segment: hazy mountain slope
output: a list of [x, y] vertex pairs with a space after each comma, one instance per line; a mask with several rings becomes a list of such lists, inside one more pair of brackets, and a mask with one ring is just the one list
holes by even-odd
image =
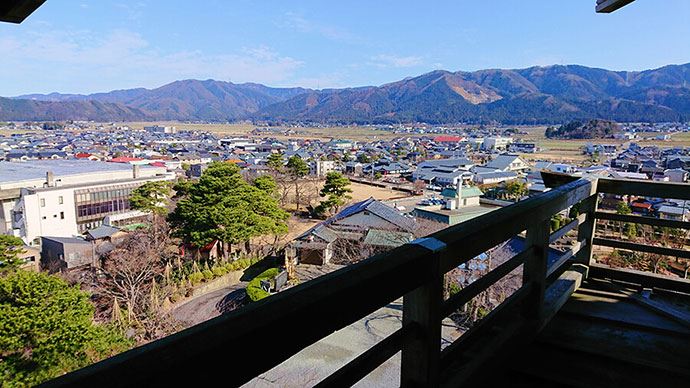
[[30, 99], [36, 101], [92, 101], [120, 103], [144, 112], [147, 117], [151, 119], [200, 120], [219, 121], [232, 120], [246, 116], [257, 111], [261, 108], [305, 92], [304, 88], [272, 88], [257, 84], [235, 84], [228, 82], [209, 80], [184, 80], [173, 82], [152, 90], [142, 88], [123, 90], [85, 95], [51, 93], [46, 95], [35, 94], [15, 97], [15, 99]]
[[117, 103], [106, 103], [98, 101], [43, 101], [8, 99], [0, 97], [0, 119], [14, 121], [50, 121], [70, 119], [75, 120], [90, 120], [109, 121], [132, 120], [145, 120], [152, 119], [146, 113], [136, 108]]

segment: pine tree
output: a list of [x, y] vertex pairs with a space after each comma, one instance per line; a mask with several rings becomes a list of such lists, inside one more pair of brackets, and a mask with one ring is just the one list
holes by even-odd
[[284, 165], [283, 155], [278, 153], [271, 153], [273, 154], [269, 155], [266, 162], [267, 166], [277, 171], [283, 169]]
[[321, 197], [326, 197], [326, 199], [320, 203], [316, 210], [317, 213], [322, 214], [326, 212], [326, 211], [337, 212], [340, 207], [345, 204], [346, 201], [352, 197], [348, 194], [352, 192], [349, 186], [351, 181], [339, 172], [329, 172], [326, 177], [326, 181], [320, 193]]
[[217, 240], [227, 245], [246, 243], [252, 238], [264, 235], [281, 235], [287, 233], [286, 221], [289, 215], [279, 207], [277, 200], [265, 191], [248, 183], [241, 175], [238, 167], [228, 163], [212, 163], [197, 182], [192, 184], [187, 195], [179, 201], [175, 210], [169, 217], [175, 235], [182, 238], [186, 242], [198, 248]]
[[18, 237], [8, 235], [0, 234], [0, 272], [14, 269], [18, 267], [22, 262], [19, 256], [23, 251], [23, 241]]

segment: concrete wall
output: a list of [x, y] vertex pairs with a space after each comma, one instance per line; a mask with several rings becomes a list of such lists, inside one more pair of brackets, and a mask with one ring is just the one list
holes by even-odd
[[24, 212], [24, 231], [21, 236], [27, 244], [32, 244], [37, 237], [44, 236], [69, 237], [78, 235], [74, 198], [74, 189], [56, 189], [58, 190], [40, 191], [30, 194], [23, 195], [20, 201], [20, 205]]

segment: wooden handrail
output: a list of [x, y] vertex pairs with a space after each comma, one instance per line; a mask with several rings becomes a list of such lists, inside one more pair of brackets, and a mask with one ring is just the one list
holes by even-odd
[[647, 181], [623, 179], [617, 179], [599, 178], [597, 187], [599, 193], [605, 193], [623, 195], [636, 195], [657, 198], [667, 198], [685, 200], [690, 200], [690, 185], [683, 183], [675, 183], [651, 181]]
[[[625, 189], [632, 193], [646, 195], [659, 183], [586, 179], [580, 179], [547, 192], [432, 234], [427, 238], [405, 245], [297, 286], [228, 314], [50, 381], [43, 385], [53, 387], [74, 386], [93, 387], [132, 386], [196, 385], [217, 383], [219, 373], [193, 373], [205, 370], [222, 371], [220, 378], [224, 385], [240, 385], [281, 363], [302, 349], [402, 297], [403, 301], [403, 327], [347, 364], [322, 383], [350, 384], [356, 382], [397, 351], [402, 350], [401, 385], [437, 385], [443, 367], [467, 338], [488, 325], [504, 310], [520, 305], [526, 320], [538, 324], [543, 322], [544, 289], [573, 261], [590, 264], [592, 242], [603, 242], [593, 238], [598, 192], [619, 192]], [[523, 263], [525, 282], [521, 288], [471, 330], [441, 352], [440, 347], [441, 319], [508, 274]], [[497, 267], [444, 303], [442, 297], [443, 274], [526, 230], [527, 238], [523, 252]], [[550, 243], [576, 227], [579, 242], [548, 268], [546, 261]], [[553, 215], [579, 203], [581, 215], [553, 234], [549, 234], [549, 220]], [[663, 184], [655, 195], [690, 200], [690, 190], [676, 184]], [[609, 274], [609, 270], [598, 269], [599, 273]]]
[[547, 270], [546, 277], [547, 281], [552, 280], [557, 277], [564, 271], [568, 264], [583, 248], [587, 246], [587, 240], [583, 240], [581, 241], [577, 241], [572, 247], [567, 250], [553, 263], [551, 265]]
[[555, 214], [592, 196], [596, 193], [596, 180], [580, 179], [507, 207], [502, 208], [434, 233], [433, 237], [447, 244], [447, 249], [442, 253], [440, 270], [444, 273], [471, 259], [502, 242], [507, 240], [524, 231], [549, 219]]

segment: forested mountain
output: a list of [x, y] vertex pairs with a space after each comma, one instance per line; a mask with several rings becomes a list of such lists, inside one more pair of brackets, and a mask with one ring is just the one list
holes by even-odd
[[620, 126], [615, 122], [607, 120], [594, 119], [585, 122], [579, 121], [573, 121], [562, 125], [557, 128], [551, 127], [547, 127], [545, 134], [547, 138], [564, 139], [597, 139], [612, 138], [616, 134], [621, 132]]
[[[72, 115], [81, 103], [90, 119], [129, 120], [133, 116], [143, 120], [158, 120], [165, 119], [223, 121], [249, 118], [278, 121], [303, 121], [357, 123], [387, 123], [405, 122], [454, 123], [459, 122], [550, 123], [597, 118], [619, 121], [684, 121], [690, 118], [690, 64], [669, 66], [638, 72], [612, 71], [575, 65], [560, 65], [512, 70], [491, 69], [472, 72], [450, 72], [440, 70], [376, 87], [315, 90], [299, 88], [272, 88], [258, 84], [234, 84], [229, 82], [189, 80], [177, 81], [156, 89], [134, 89], [87, 95], [28, 95], [15, 98], [11, 104], [5, 100], [0, 100], [0, 120], [41, 120], [49, 111], [54, 116], [49, 119], [78, 119]], [[18, 108], [19, 100], [33, 100], [34, 104], [24, 103]], [[38, 100], [51, 102], [50, 106], [38, 104]]]

